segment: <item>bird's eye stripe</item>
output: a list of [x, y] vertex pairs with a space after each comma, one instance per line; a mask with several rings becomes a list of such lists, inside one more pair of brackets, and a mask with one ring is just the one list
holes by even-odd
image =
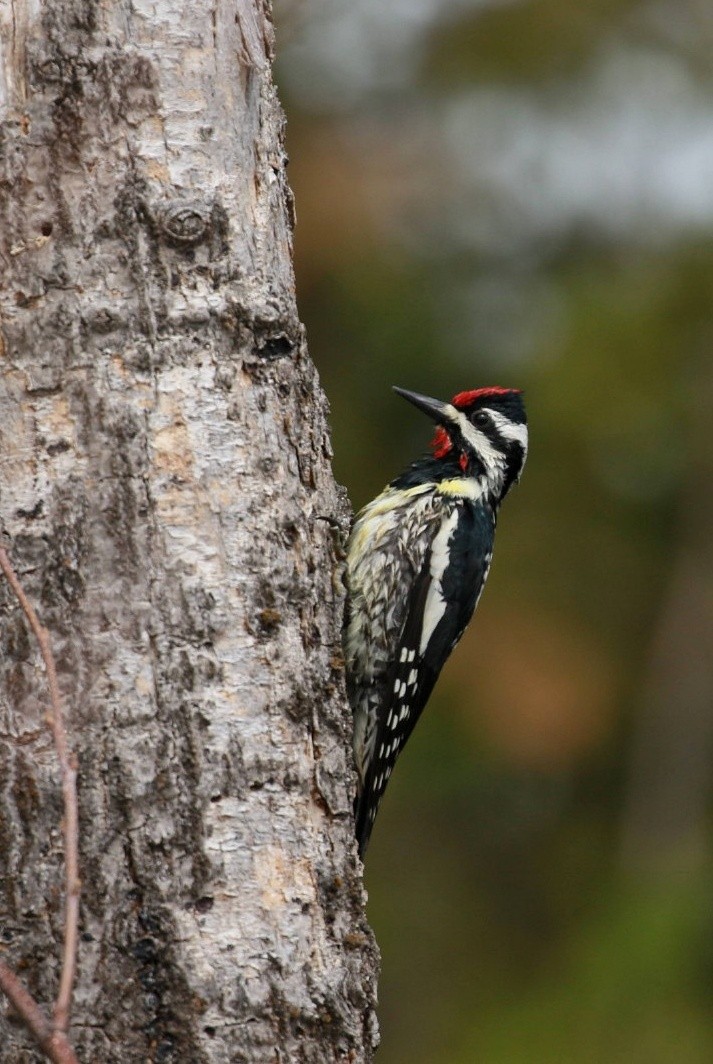
[[497, 411], [488, 408], [487, 412], [492, 419], [493, 423], [501, 437], [508, 441], [520, 443], [525, 448], [527, 447], [528, 437], [528, 430], [526, 424], [512, 421], [508, 417]]
[[463, 437], [470, 447], [482, 458], [486, 465], [492, 465], [497, 466], [501, 464], [503, 459], [500, 451], [494, 445], [487, 435], [470, 422], [466, 415], [457, 411], [455, 420]]

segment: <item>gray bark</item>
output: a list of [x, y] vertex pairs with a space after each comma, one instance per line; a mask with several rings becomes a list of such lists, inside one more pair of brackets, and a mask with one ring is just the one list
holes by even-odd
[[[340, 646], [343, 594], [338, 564], [348, 508], [331, 475], [326, 407], [297, 316], [291, 260], [291, 201], [285, 175], [283, 119], [270, 77], [272, 39], [269, 6], [250, 0], [0, 0], [0, 519], [15, 566], [53, 639], [71, 739], [79, 757], [82, 886], [82, 937], [71, 1037], [82, 1062], [367, 1061], [375, 1043], [376, 950], [367, 925], [350, 809], [354, 783]], [[56, 757], [43, 718], [47, 702], [37, 649], [6, 586], [0, 596], [0, 950], [46, 1006], [56, 993], [62, 926], [61, 805]], [[4, 1008], [0, 1012], [0, 1061], [20, 1064], [39, 1059], [26, 1033]]]

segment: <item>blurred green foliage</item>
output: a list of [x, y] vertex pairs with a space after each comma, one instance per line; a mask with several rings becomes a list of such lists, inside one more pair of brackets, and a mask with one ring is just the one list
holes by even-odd
[[630, 0], [590, 0], [577, 4], [564, 0], [525, 0], [525, 2], [476, 6], [471, 14], [447, 20], [444, 24], [435, 26], [425, 73], [429, 78], [447, 89], [459, 81], [469, 83], [475, 80], [501, 82], [519, 81], [528, 84], [538, 80], [555, 81], [576, 75], [602, 40], [611, 33], [613, 23], [619, 22], [639, 6]]
[[[677, 699], [687, 663], [667, 651], [667, 633], [677, 633], [705, 663], [713, 661], [713, 619], [708, 611], [687, 612], [686, 561], [695, 558], [695, 581], [713, 588], [709, 513], [713, 496], [711, 425], [713, 418], [713, 207], [689, 199], [707, 155], [685, 150], [687, 136], [713, 146], [713, 124], [698, 128], [700, 92], [713, 115], [713, 88], [699, 66], [705, 40], [713, 44], [713, 23], [692, 0], [646, 8], [619, 0], [417, 4], [398, 4], [411, 52], [389, 84], [354, 73], [356, 48], [334, 33], [334, 79], [316, 77], [318, 50], [329, 44], [325, 6], [284, 4], [277, 28], [294, 42], [278, 66], [297, 205], [296, 257], [298, 298], [310, 346], [332, 406], [336, 472], [358, 509], [428, 442], [429, 427], [389, 390], [394, 383], [445, 398], [459, 390], [498, 382], [526, 389], [532, 448], [522, 483], [503, 507], [493, 568], [477, 617], [448, 665], [389, 787], [366, 862], [371, 916], [382, 950], [382, 1064], [702, 1064], [713, 1059], [713, 914], [709, 849], [713, 679], [704, 666], [697, 681], [706, 713], [690, 716]], [[659, 115], [644, 104], [612, 146], [612, 172], [626, 185], [637, 166], [641, 192], [616, 200], [581, 200], [581, 165], [548, 200], [547, 178], [509, 190], [533, 113], [580, 122], [577, 151], [598, 153], [591, 126], [606, 130], [631, 103], [626, 73], [640, 71], [644, 51], [646, 69], [672, 91], [655, 106], [676, 108], [666, 195], [657, 166]], [[474, 101], [512, 109], [515, 124], [505, 138], [502, 188], [475, 169], [467, 175], [440, 135], [466, 89], [488, 93]], [[333, 22], [365, 16], [352, 37], [382, 47], [376, 5], [358, 0], [330, 12]], [[656, 820], [661, 802], [682, 811], [673, 832]], [[619, 56], [615, 84], [607, 82], [611, 49]], [[704, 749], [703, 772], [691, 763], [690, 747]], [[353, 79], [340, 97], [339, 62]]]

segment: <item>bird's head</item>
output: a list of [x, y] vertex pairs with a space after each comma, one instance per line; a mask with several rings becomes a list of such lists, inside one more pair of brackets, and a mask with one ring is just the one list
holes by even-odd
[[438, 426], [431, 445], [434, 458], [444, 460], [450, 467], [456, 461], [464, 476], [483, 478], [492, 494], [501, 498], [521, 474], [527, 453], [528, 441], [527, 421], [521, 390], [498, 387], [488, 387], [459, 393], [448, 403], [399, 388], [394, 390], [434, 420]]

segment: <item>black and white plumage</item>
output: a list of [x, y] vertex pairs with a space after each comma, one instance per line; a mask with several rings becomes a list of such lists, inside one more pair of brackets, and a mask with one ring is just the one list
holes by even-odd
[[378, 808], [395, 762], [423, 710], [444, 663], [461, 636], [476, 607], [490, 567], [498, 506], [522, 471], [527, 452], [527, 424], [520, 391], [500, 388], [486, 388], [458, 394], [449, 404], [400, 389], [395, 390], [438, 423], [431, 454], [418, 459], [357, 515], [349, 540], [347, 554], [348, 617], [345, 632], [347, 687], [354, 714], [354, 751], [359, 780], [355, 811], [359, 851], [364, 856]]

